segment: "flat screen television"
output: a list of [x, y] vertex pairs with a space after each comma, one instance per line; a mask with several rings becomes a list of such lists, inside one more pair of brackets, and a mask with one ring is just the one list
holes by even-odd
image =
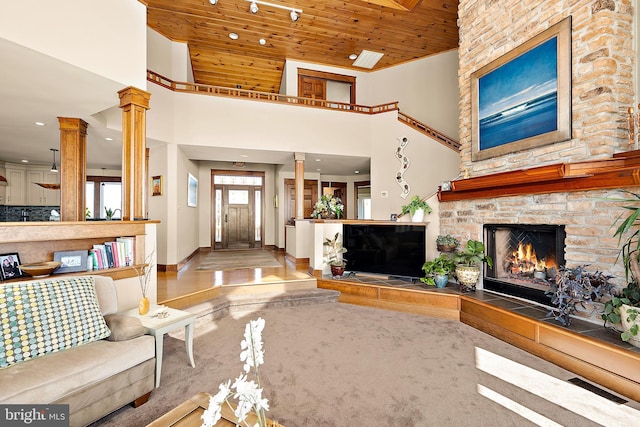
[[373, 273], [405, 278], [418, 278], [424, 276], [422, 269], [425, 259], [425, 253], [426, 225], [381, 225], [359, 224], [343, 224], [343, 243], [348, 252], [345, 255], [348, 271]]

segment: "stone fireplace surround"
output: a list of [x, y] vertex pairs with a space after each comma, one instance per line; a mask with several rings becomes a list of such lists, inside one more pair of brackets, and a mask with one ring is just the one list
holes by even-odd
[[[461, 169], [463, 175], [471, 178], [453, 182], [453, 191], [440, 193], [440, 233], [456, 236], [464, 242], [468, 239], [483, 240], [483, 224], [541, 224], [564, 225], [566, 233], [565, 261], [568, 266], [587, 264], [615, 275], [621, 285], [624, 279], [624, 268], [616, 259], [619, 247], [611, 226], [622, 210], [618, 205], [603, 199], [620, 196], [617, 189], [640, 190], [639, 165], [633, 158], [638, 154], [628, 151], [638, 147], [628, 145], [626, 126], [626, 109], [635, 104], [634, 65], [637, 55], [633, 48], [634, 26], [634, 3], [629, 0], [530, 1], [508, 0], [460, 0], [458, 11], [459, 41], [459, 126]], [[571, 87], [571, 139], [523, 151], [475, 162], [471, 160], [472, 98], [470, 81], [472, 73], [569, 16], [572, 22], [571, 39], [572, 82]]]

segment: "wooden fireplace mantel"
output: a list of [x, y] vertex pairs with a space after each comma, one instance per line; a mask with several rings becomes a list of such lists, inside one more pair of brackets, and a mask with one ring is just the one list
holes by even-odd
[[640, 186], [640, 150], [617, 153], [610, 159], [606, 159], [568, 163], [563, 163], [499, 173], [472, 178], [451, 181], [451, 191], [443, 191], [439, 188], [438, 197], [440, 202], [548, 193], [620, 188], [635, 186]]

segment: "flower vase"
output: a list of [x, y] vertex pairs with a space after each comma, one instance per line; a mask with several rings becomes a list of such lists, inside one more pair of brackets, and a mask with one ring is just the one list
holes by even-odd
[[139, 312], [140, 315], [144, 315], [148, 313], [150, 304], [148, 299], [147, 297], [143, 297], [140, 301], [138, 306]]

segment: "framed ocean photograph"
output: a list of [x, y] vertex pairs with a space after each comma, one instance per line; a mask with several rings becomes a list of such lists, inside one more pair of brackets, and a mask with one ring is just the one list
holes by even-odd
[[571, 17], [568, 17], [504, 55], [471, 74], [472, 118], [472, 160], [477, 161], [570, 139], [571, 135]]

